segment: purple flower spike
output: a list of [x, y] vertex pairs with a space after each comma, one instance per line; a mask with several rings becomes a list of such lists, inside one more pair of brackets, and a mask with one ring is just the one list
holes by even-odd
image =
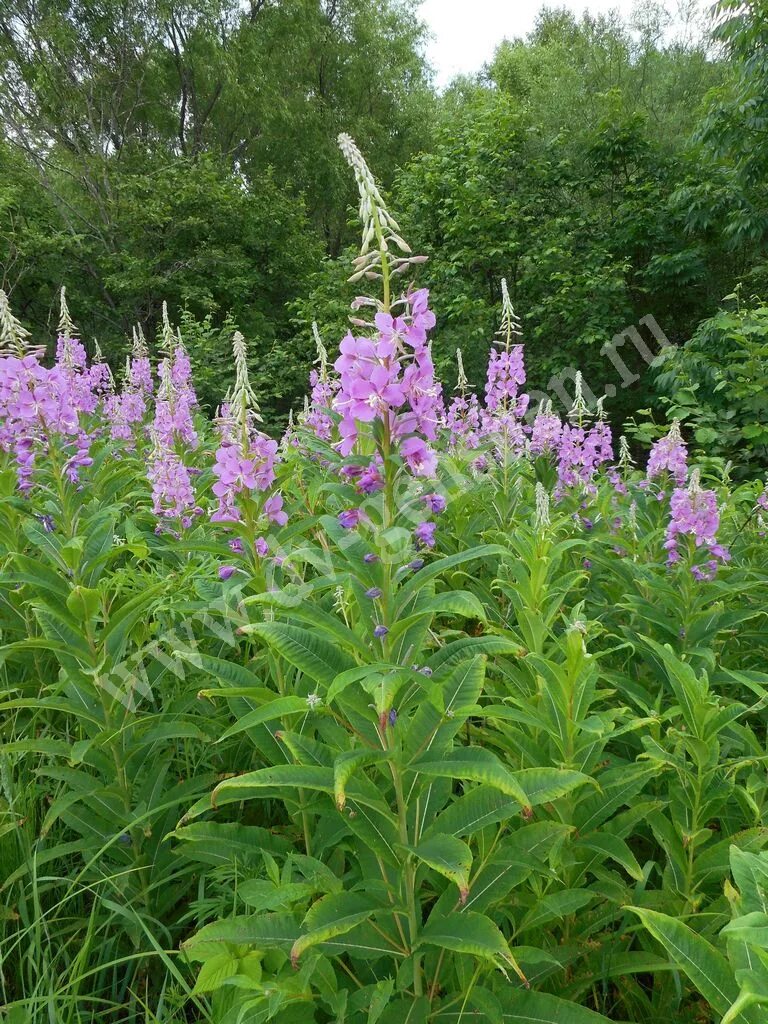
[[218, 571], [219, 578], [223, 581], [229, 580], [237, 570], [235, 566], [226, 565], [220, 567]]
[[389, 630], [385, 625], [379, 623], [374, 629], [373, 634], [376, 639], [380, 639], [384, 637], [388, 634]]

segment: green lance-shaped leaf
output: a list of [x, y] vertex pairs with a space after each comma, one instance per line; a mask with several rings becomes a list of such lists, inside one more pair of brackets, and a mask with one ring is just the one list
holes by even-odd
[[335, 757], [333, 768], [334, 790], [334, 798], [338, 809], [342, 812], [346, 803], [346, 786], [356, 769], [368, 765], [387, 760], [389, 756], [387, 751], [360, 750], [346, 751]]
[[248, 713], [221, 735], [219, 742], [255, 726], [292, 714], [302, 713], [306, 714], [310, 709], [306, 699], [295, 696], [276, 697], [255, 710]]
[[229, 945], [250, 946], [259, 950], [266, 950], [276, 948], [289, 949], [299, 936], [300, 930], [297, 918], [292, 914], [272, 913], [271, 914], [238, 916], [215, 922], [204, 927], [189, 939], [182, 943], [182, 948], [192, 959], [203, 960], [220, 953], [224, 947]]
[[507, 941], [496, 925], [485, 915], [468, 911], [448, 915], [432, 916], [424, 927], [417, 941], [417, 946], [431, 945], [456, 952], [475, 956], [496, 961], [500, 960], [511, 966], [521, 979], [527, 983], [523, 974], [509, 948]]
[[579, 839], [575, 845], [576, 849], [581, 848], [591, 851], [596, 854], [602, 859], [610, 859], [621, 865], [631, 877], [640, 882], [644, 878], [641, 866], [625, 841], [619, 837], [606, 832], [599, 832]]
[[732, 970], [724, 956], [705, 939], [682, 922], [659, 912], [637, 907], [627, 907], [638, 916], [645, 927], [664, 947], [675, 966], [686, 974], [695, 987], [721, 1017], [739, 996], [739, 987]]
[[429, 776], [444, 777], [490, 785], [518, 801], [522, 807], [528, 807], [528, 796], [522, 787], [492, 752], [479, 747], [466, 747], [455, 749], [440, 760], [425, 759], [414, 762], [411, 766], [413, 770]]
[[526, 794], [526, 805], [532, 807], [555, 800], [586, 784], [590, 784], [597, 787], [597, 783], [587, 775], [577, 771], [557, 768], [531, 768], [514, 771], [514, 778]]
[[301, 956], [307, 949], [338, 936], [346, 933], [369, 918], [377, 908], [369, 899], [361, 895], [350, 893], [335, 893], [324, 897], [313, 905], [307, 913], [304, 922], [308, 930], [296, 939], [291, 949], [290, 956], [292, 964], [296, 967]]
[[[262, 769], [224, 780], [214, 790], [210, 798], [212, 807], [261, 796], [261, 791], [267, 789], [282, 790], [302, 789], [334, 795], [334, 775], [332, 767], [295, 764], [287, 764]], [[364, 785], [354, 782], [346, 787], [349, 799], [378, 811], [387, 811], [373, 784]], [[192, 811], [198, 814], [202, 808], [196, 807]]]
[[415, 846], [406, 848], [418, 859], [457, 885], [461, 903], [465, 904], [469, 891], [469, 878], [472, 866], [472, 854], [470, 848], [463, 842], [454, 836], [437, 833]]
[[609, 1019], [603, 1015], [564, 999], [537, 991], [513, 989], [505, 993], [504, 1014], [505, 1024], [556, 1024], [609, 1024]]
[[[259, 692], [264, 692], [264, 680], [248, 669], [234, 661], [230, 661], [190, 650], [181, 650], [174, 652], [174, 657], [190, 663], [195, 668], [215, 678], [224, 692], [218, 696], [232, 696], [227, 690], [236, 689], [236, 695], [250, 695], [255, 696]], [[209, 691], [203, 691], [207, 696]]]
[[303, 628], [282, 623], [272, 622], [270, 623], [257, 623], [242, 627], [240, 631], [245, 634], [258, 636], [291, 664], [320, 685], [329, 687], [337, 675], [354, 667], [354, 660], [336, 645]]
[[455, 566], [477, 559], [502, 556], [506, 553], [506, 549], [499, 545], [490, 545], [483, 545], [441, 558], [429, 564], [416, 573], [405, 583], [401, 587], [398, 594], [398, 609], [404, 608], [407, 604], [424, 585]]

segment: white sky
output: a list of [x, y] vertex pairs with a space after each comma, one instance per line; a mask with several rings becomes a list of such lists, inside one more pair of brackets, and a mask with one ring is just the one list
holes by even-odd
[[[567, 7], [579, 15], [585, 10], [597, 15], [616, 8], [625, 16], [631, 14], [636, 0], [422, 0], [421, 15], [428, 25], [434, 37], [427, 49], [427, 55], [437, 74], [437, 86], [444, 87], [455, 74], [476, 72], [491, 58], [496, 47], [503, 39], [525, 35], [533, 26], [536, 15], [542, 6]], [[677, 0], [663, 0], [669, 11], [677, 11]]]

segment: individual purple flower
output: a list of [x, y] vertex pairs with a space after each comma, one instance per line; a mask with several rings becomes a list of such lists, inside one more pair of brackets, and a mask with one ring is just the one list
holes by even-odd
[[447, 506], [447, 503], [445, 497], [438, 493], [430, 493], [422, 497], [422, 500], [434, 514], [441, 514]]
[[435, 539], [436, 523], [425, 521], [418, 524], [414, 531], [414, 537], [417, 547], [432, 549], [435, 545]]
[[338, 520], [341, 526], [345, 529], [351, 529], [356, 527], [364, 516], [360, 508], [353, 508], [341, 512], [338, 516]]
[[380, 639], [386, 636], [389, 632], [388, 627], [382, 624], [379, 624], [374, 627], [373, 635], [376, 639]]
[[423, 558], [416, 558], [411, 561], [407, 564], [406, 568], [417, 571], [423, 567], [425, 563]]
[[397, 722], [398, 715], [396, 709], [390, 709], [388, 716], [388, 722], [390, 727], [394, 728]]
[[229, 565], [223, 565], [218, 570], [218, 574], [219, 578], [223, 581], [229, 580], [233, 576], [237, 570], [235, 566]]
[[371, 552], [369, 552], [364, 555], [363, 559], [364, 563], [369, 564], [377, 563], [381, 560], [378, 555]]
[[360, 475], [357, 482], [357, 490], [363, 494], [369, 495], [381, 490], [384, 486], [385, 482], [381, 472], [381, 461], [375, 458], [363, 471]]
[[365, 592], [365, 596], [370, 599], [374, 600], [380, 598], [382, 595], [382, 590], [377, 587], [371, 587]]
[[263, 513], [273, 522], [277, 525], [282, 526], [288, 522], [288, 516], [283, 509], [283, 498], [281, 492], [273, 492], [265, 501], [263, 505]]
[[399, 446], [399, 452], [403, 459], [414, 476], [427, 477], [433, 476], [437, 468], [437, 454], [424, 440], [414, 435], [405, 439]]
[[262, 558], [266, 556], [269, 552], [269, 545], [265, 538], [262, 537], [258, 537], [254, 544], [255, 551], [258, 556]]

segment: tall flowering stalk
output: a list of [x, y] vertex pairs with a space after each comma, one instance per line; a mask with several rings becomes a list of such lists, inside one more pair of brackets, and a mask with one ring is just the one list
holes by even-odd
[[[427, 335], [436, 320], [428, 305], [428, 291], [424, 288], [392, 301], [392, 279], [421, 259], [410, 255], [411, 250], [399, 234], [399, 226], [387, 210], [374, 179], [360, 151], [348, 135], [339, 135], [339, 146], [355, 174], [360, 194], [360, 216], [363, 223], [363, 241], [351, 280], [380, 280], [384, 297], [379, 301], [362, 298], [355, 304], [376, 306], [373, 323], [354, 321], [375, 331], [374, 337], [347, 335], [340, 344], [340, 354], [334, 365], [339, 375], [339, 387], [332, 404], [340, 416], [338, 451], [345, 457], [364, 446], [360, 427], [370, 423], [365, 442], [373, 442], [380, 463], [385, 492], [383, 514], [385, 527], [395, 521], [394, 490], [397, 467], [393, 460], [396, 455], [415, 477], [430, 477], [436, 471], [437, 455], [429, 442], [435, 440], [443, 411], [440, 385], [436, 380]], [[392, 255], [393, 246], [402, 255]]]
[[593, 479], [599, 465], [613, 461], [612, 437], [610, 427], [604, 419], [602, 401], [598, 405], [596, 421], [590, 429], [587, 424], [592, 415], [583, 394], [583, 379], [580, 371], [575, 374], [574, 402], [569, 413], [569, 422], [563, 425], [557, 447], [558, 457], [558, 495], [562, 494], [564, 490], [580, 486], [588, 491], [594, 491]]
[[154, 390], [154, 384], [148, 348], [140, 325], [133, 328], [131, 353], [127, 360], [121, 393], [111, 394], [105, 400], [105, 412], [110, 425], [110, 435], [113, 440], [123, 440], [129, 442], [129, 449], [134, 443], [134, 431], [144, 420], [147, 413], [147, 403]]
[[529, 405], [529, 396], [519, 391], [526, 381], [523, 344], [515, 341], [522, 336], [521, 323], [513, 308], [506, 281], [501, 279], [502, 311], [500, 326], [496, 336], [503, 339], [503, 348], [493, 345], [490, 350], [485, 389], [485, 412], [483, 420], [484, 432], [500, 442], [500, 455], [506, 461], [509, 449], [519, 453], [522, 449], [525, 438], [521, 420]]
[[163, 303], [163, 338], [161, 351], [165, 354], [158, 367], [159, 384], [156, 403], [153, 430], [161, 442], [169, 448], [178, 439], [190, 448], [197, 448], [198, 436], [194, 425], [193, 410], [197, 403], [191, 377], [191, 364], [180, 334], [174, 333], [169, 320], [166, 303]]
[[[239, 525], [247, 543], [249, 554], [261, 558], [268, 552], [267, 540], [257, 535], [267, 520], [278, 525], [287, 523], [281, 492], [275, 491], [257, 502], [256, 497], [269, 491], [276, 478], [275, 468], [278, 455], [278, 443], [259, 430], [258, 425], [261, 421], [257, 398], [249, 379], [246, 342], [242, 334], [236, 330], [232, 341], [235, 370], [235, 383], [220, 413], [217, 425], [221, 442], [215, 454], [213, 492], [217, 500], [217, 507], [211, 517], [214, 522]], [[232, 549], [238, 553], [246, 553], [242, 541], [238, 540]]]
[[457, 348], [456, 352], [457, 368], [457, 381], [453, 398], [445, 413], [443, 424], [448, 431], [448, 443], [451, 448], [463, 447], [468, 450], [474, 450], [479, 446], [482, 428], [482, 414], [476, 394], [471, 389], [464, 367], [461, 349]]
[[[159, 382], [153, 421], [149, 432], [153, 443], [149, 457], [148, 478], [152, 484], [154, 512], [166, 520], [177, 519], [182, 527], [187, 528], [191, 525], [195, 514], [199, 514], [191, 479], [192, 472], [185, 462], [185, 454], [199, 445], [193, 417], [196, 398], [191, 379], [191, 365], [180, 335], [174, 332], [168, 317], [167, 305], [163, 303], [162, 343], [161, 350], [165, 354], [158, 367]], [[134, 396], [142, 393], [134, 391]]]
[[335, 393], [339, 386], [339, 381], [331, 377], [328, 367], [328, 354], [319, 332], [317, 324], [313, 321], [312, 328], [317, 354], [316, 364], [317, 368], [310, 371], [311, 396], [302, 421], [322, 440], [330, 440], [332, 436], [333, 420], [331, 413]]

